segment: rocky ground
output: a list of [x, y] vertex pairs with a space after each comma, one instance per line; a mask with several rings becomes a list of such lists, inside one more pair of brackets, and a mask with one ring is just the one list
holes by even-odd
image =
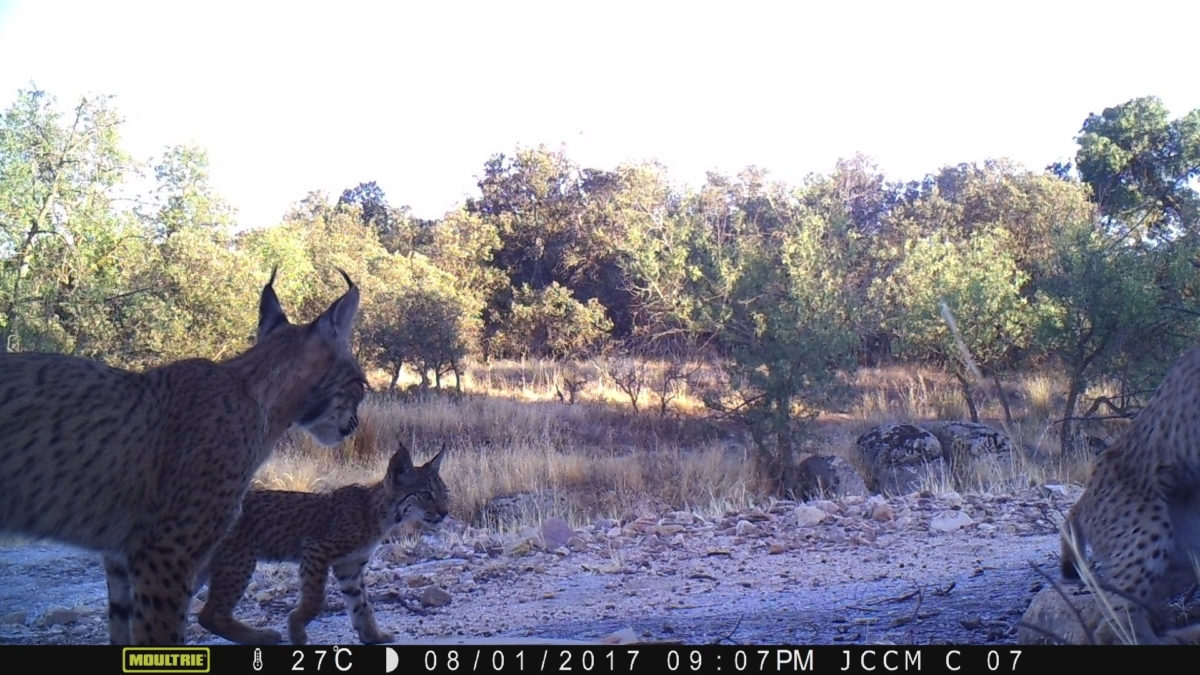
[[[418, 642], [459, 637], [592, 640], [623, 630], [641, 640], [699, 644], [722, 640], [745, 644], [896, 643], [1013, 644], [1022, 613], [1045, 582], [1032, 564], [1056, 575], [1058, 551], [1057, 526], [1078, 491], [1049, 486], [1014, 495], [915, 494], [891, 499], [854, 497], [802, 504], [775, 502], [769, 508], [708, 519], [685, 512], [651, 508], [629, 521], [602, 520], [574, 531], [557, 518], [508, 538], [451, 522], [411, 546], [386, 543], [375, 556], [367, 583], [381, 628], [393, 631], [398, 642]], [[0, 546], [0, 643], [106, 644], [106, 584], [98, 556], [54, 544]], [[286, 614], [297, 600], [294, 565], [261, 564], [236, 614], [249, 624], [285, 630]], [[357, 642], [334, 584], [330, 586], [326, 612], [308, 627], [312, 644], [344, 644]], [[193, 614], [188, 640], [200, 644], [225, 643], [195, 624]]]

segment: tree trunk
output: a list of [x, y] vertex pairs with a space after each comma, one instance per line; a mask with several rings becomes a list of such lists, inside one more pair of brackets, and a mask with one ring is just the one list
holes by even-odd
[[1071, 377], [1061, 430], [1061, 453], [1065, 458], [1072, 449], [1074, 422], [1073, 418], [1079, 396], [1084, 385], [1081, 373], [1076, 373]]
[[971, 387], [969, 381], [964, 373], [959, 369], [955, 369], [954, 374], [961, 386], [965, 401], [968, 407], [972, 423], [979, 423], [979, 418], [977, 409], [974, 401]]
[[1012, 426], [1014, 422], [1010, 409], [1007, 395], [1002, 385], [997, 373], [993, 370], [992, 377], [1005, 415], [1006, 425]]
[[388, 390], [389, 392], [395, 390], [401, 373], [402, 368], [402, 364], [397, 364], [393, 372], [392, 378]]

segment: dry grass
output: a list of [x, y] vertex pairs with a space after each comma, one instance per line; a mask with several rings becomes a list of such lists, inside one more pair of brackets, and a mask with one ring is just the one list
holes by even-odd
[[[724, 512], [763, 499], [766, 482], [755, 472], [750, 444], [744, 431], [709, 418], [700, 399], [703, 389], [721, 381], [718, 371], [698, 363], [672, 370], [668, 363], [508, 361], [469, 367], [462, 380], [463, 395], [453, 395], [453, 379], [444, 392], [372, 394], [361, 408], [361, 428], [349, 441], [334, 449], [319, 448], [303, 434], [294, 434], [257, 476], [259, 485], [293, 489], [325, 489], [349, 482], [368, 482], [381, 477], [397, 438], [403, 439], [422, 462], [444, 445], [451, 449], [442, 469], [454, 499], [455, 516], [478, 525], [504, 528], [558, 514], [577, 524], [600, 517], [630, 517], [652, 503], [701, 512]], [[953, 484], [928, 484], [929, 489], [994, 491], [1052, 482], [1082, 482], [1090, 469], [1090, 454], [1083, 450], [1062, 456], [1056, 423], [1066, 385], [1055, 373], [1017, 374], [1002, 382], [1015, 420], [1009, 429], [1018, 450], [1010, 466], [979, 465], [975, 473]], [[869, 428], [886, 422], [968, 418], [960, 388], [953, 379], [935, 371], [896, 367], [860, 370], [851, 380], [858, 391], [851, 409], [823, 415], [803, 445], [808, 452], [842, 455], [862, 470], [854, 440]], [[1003, 429], [1003, 412], [995, 392], [983, 387], [975, 394], [982, 421]], [[411, 387], [420, 377], [404, 372], [400, 387]], [[385, 375], [371, 378], [378, 391], [387, 385]], [[637, 413], [631, 403], [630, 390], [639, 388]], [[636, 370], [644, 381], [631, 388], [629, 378]], [[690, 372], [688, 380], [667, 376], [671, 373]]]

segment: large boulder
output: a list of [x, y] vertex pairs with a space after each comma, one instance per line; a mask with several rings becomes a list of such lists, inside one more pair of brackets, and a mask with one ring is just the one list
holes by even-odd
[[1011, 439], [1003, 432], [983, 424], [961, 421], [935, 421], [922, 423], [921, 427], [935, 436], [941, 445], [943, 460], [959, 479], [972, 467], [981, 462], [1000, 467], [1010, 467], [1014, 453], [1014, 445]]
[[803, 501], [817, 499], [829, 499], [847, 496], [866, 496], [868, 491], [864, 479], [855, 467], [847, 460], [838, 456], [812, 455], [802, 460], [797, 466], [791, 481], [785, 487], [795, 499]]
[[856, 445], [865, 465], [869, 468], [871, 481], [877, 491], [889, 494], [906, 494], [920, 490], [923, 482], [930, 477], [939, 482], [944, 479], [945, 465], [941, 444], [932, 433], [915, 425], [906, 423], [893, 423], [876, 427], [857, 438]]

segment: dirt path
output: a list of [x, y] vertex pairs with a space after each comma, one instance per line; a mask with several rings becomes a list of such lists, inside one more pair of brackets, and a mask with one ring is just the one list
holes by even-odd
[[[380, 548], [367, 581], [380, 625], [402, 642], [458, 636], [571, 639], [594, 639], [628, 628], [643, 640], [704, 643], [727, 637], [738, 643], [787, 643], [1010, 644], [1015, 642], [1016, 624], [1042, 581], [1030, 562], [1054, 572], [1057, 556], [1057, 525], [1072, 500], [1057, 490], [1042, 488], [1017, 496], [958, 495], [858, 498], [801, 505], [779, 502], [769, 509], [706, 520], [688, 513], [664, 511], [627, 522], [602, 521], [572, 532], [557, 518], [510, 539], [452, 524], [408, 550], [395, 543]], [[0, 546], [0, 643], [106, 643], [106, 583], [98, 556], [54, 545]], [[294, 566], [261, 564], [237, 615], [248, 623], [284, 629], [287, 611], [296, 603]], [[357, 642], [332, 583], [326, 612], [309, 626], [310, 643], [338, 644]], [[225, 643], [193, 623], [188, 640], [200, 644]], [[419, 615], [400, 603], [404, 598], [427, 614]]]

